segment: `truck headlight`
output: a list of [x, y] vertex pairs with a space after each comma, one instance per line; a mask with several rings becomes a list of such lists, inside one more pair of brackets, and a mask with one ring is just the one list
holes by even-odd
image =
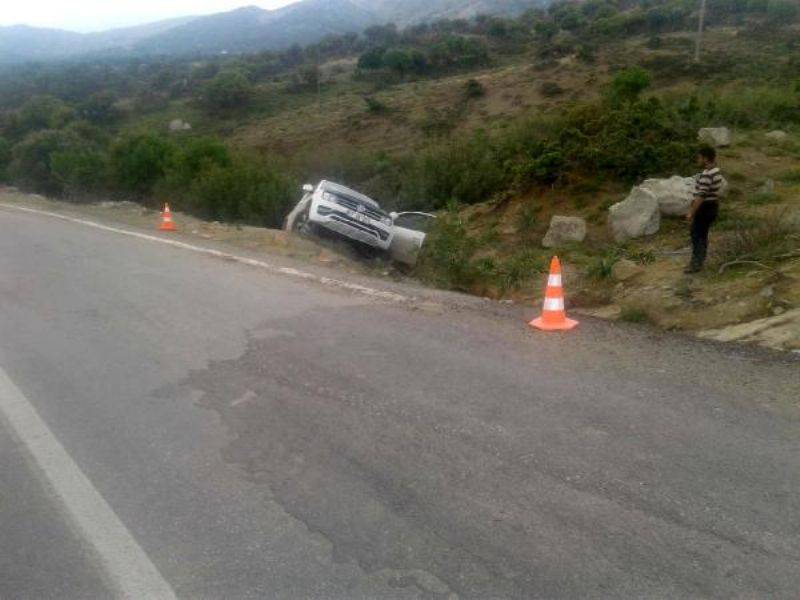
[[385, 225], [391, 227], [393, 224], [393, 220], [389, 217], [385, 217], [382, 221]]

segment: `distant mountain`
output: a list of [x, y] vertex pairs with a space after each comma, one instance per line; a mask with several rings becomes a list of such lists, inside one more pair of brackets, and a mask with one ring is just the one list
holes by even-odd
[[0, 62], [14, 62], [22, 60], [29, 60], [48, 59], [60, 56], [70, 56], [85, 51], [83, 44], [83, 35], [76, 33], [54, 29], [35, 28], [23, 25], [0, 28]]
[[70, 58], [97, 52], [180, 55], [247, 52], [288, 47], [296, 43], [303, 45], [316, 42], [327, 35], [361, 31], [369, 25], [392, 22], [402, 25], [445, 18], [468, 18], [480, 14], [515, 14], [533, 6], [547, 5], [550, 0], [301, 0], [286, 7], [272, 11], [251, 6], [203, 17], [185, 17], [137, 26], [87, 34], [24, 26], [0, 27], [0, 62]]
[[374, 13], [348, 0], [304, 0], [277, 10], [270, 11], [251, 6], [194, 20], [189, 23], [143, 41], [139, 44], [138, 49], [152, 53], [179, 54], [195, 53], [242, 52], [289, 47], [296, 43], [303, 45], [317, 41], [326, 35], [360, 31], [377, 21]]
[[69, 58], [89, 53], [112, 49], [129, 50], [140, 41], [159, 34], [170, 29], [184, 25], [197, 17], [182, 17], [125, 28], [119, 28], [96, 33], [83, 34], [55, 29], [38, 28], [21, 25], [0, 28], [0, 62], [4, 63], [28, 60], [49, 60], [61, 58]]

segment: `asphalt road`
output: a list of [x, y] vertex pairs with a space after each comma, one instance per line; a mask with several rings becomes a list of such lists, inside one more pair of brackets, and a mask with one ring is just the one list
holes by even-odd
[[[401, 599], [769, 597], [796, 598], [800, 583], [800, 362], [788, 357], [590, 320], [568, 335], [529, 332], [523, 319], [536, 311], [456, 300], [432, 294], [416, 302], [397, 303], [75, 223], [0, 208], [0, 369], [17, 395], [35, 410], [62, 450], [50, 454], [75, 466], [179, 598]], [[77, 526], [61, 485], [42, 468], [26, 425], [0, 413], [0, 598], [112, 598], [122, 588], [104, 558], [107, 546], [96, 546], [85, 534], [109, 516]]]

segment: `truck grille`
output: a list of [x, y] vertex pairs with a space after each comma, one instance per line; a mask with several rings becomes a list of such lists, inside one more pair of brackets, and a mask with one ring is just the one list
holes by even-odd
[[344, 196], [335, 195], [336, 203], [351, 210], [362, 212], [366, 215], [375, 220], [381, 221], [389, 216], [377, 209], [373, 208], [366, 204], [358, 202]]

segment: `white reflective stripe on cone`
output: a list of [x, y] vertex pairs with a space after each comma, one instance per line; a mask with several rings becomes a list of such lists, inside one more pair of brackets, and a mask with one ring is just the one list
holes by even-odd
[[548, 280], [548, 286], [553, 287], [562, 287], [562, 276], [559, 274], [550, 274]]
[[565, 307], [563, 298], [546, 298], [544, 302], [544, 311], [563, 311]]

